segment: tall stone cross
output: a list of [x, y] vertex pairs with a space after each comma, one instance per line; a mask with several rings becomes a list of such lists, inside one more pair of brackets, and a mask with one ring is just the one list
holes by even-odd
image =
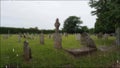
[[55, 32], [58, 33], [59, 31], [59, 25], [60, 27], [59, 19], [57, 17], [55, 24], [55, 28], [56, 26]]
[[60, 27], [59, 19], [57, 17], [55, 24], [54, 23], [56, 30], [55, 28], [54, 41], [54, 47], [57, 49], [61, 49], [62, 47], [62, 39], [60, 34], [59, 33], [59, 25]]

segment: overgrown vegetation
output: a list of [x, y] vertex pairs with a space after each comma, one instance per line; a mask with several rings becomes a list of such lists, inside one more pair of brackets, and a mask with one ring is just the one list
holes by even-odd
[[[7, 66], [5, 65], [11, 64], [20, 66], [20, 68], [30, 68], [43, 67], [45, 68], [52, 67], [50, 68], [70, 66], [75, 68], [76, 67], [103, 67], [108, 66], [114, 62], [116, 62], [118, 59], [120, 62], [120, 50], [116, 49], [112, 49], [106, 52], [102, 52], [98, 50], [98, 51], [90, 55], [79, 57], [81, 58], [75, 58], [63, 50], [57, 50], [54, 48], [53, 39], [49, 39], [47, 35], [45, 35], [45, 45], [41, 45], [38, 36], [35, 37], [35, 39], [28, 39], [29, 43], [30, 48], [31, 46], [32, 54], [32, 60], [30, 62], [26, 63], [25, 62], [23, 59], [23, 41], [26, 39], [22, 39], [22, 40], [19, 44], [18, 40], [17, 35], [13, 35], [11, 36], [7, 39], [3, 39], [3, 35], [0, 35], [0, 53], [0, 66], [1, 68]], [[75, 35], [69, 35], [68, 37], [64, 37], [63, 35], [63, 39], [62, 44], [63, 48], [67, 49], [72, 48], [79, 48], [83, 46], [80, 43], [80, 41], [78, 41], [75, 39]], [[91, 36], [94, 40], [97, 46], [103, 45], [103, 42], [105, 42], [104, 45], [108, 46], [112, 46], [109, 44], [112, 44], [115, 39], [114, 37], [109, 37], [109, 39], [107, 40], [98, 39], [94, 36]], [[14, 47], [15, 51], [13, 53], [13, 49]], [[18, 53], [18, 57], [17, 55]]]

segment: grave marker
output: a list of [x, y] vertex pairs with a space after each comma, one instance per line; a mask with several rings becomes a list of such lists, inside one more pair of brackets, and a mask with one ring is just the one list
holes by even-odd
[[55, 24], [55, 26], [56, 30], [55, 28], [54, 41], [54, 47], [57, 49], [61, 49], [62, 47], [62, 39], [60, 34], [59, 33], [59, 25], [60, 27], [59, 19], [57, 17]]
[[26, 41], [24, 41], [24, 48], [23, 46], [24, 55], [23, 53], [25, 61], [28, 61], [32, 58], [31, 53], [31, 48], [29, 47], [29, 43]]
[[44, 35], [41, 31], [40, 38], [40, 44], [44, 44]]

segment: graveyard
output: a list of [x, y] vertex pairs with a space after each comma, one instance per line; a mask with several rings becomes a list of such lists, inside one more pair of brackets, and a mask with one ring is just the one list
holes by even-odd
[[[14, 34], [15, 35], [9, 35], [11, 36], [7, 39], [4, 39], [2, 34], [1, 36], [0, 34], [1, 42], [1, 46], [0, 44], [1, 50], [1, 61], [0, 66], [3, 67], [10, 64], [16, 67], [16, 66], [21, 67], [27, 67], [31, 68], [36, 67], [67, 67], [65, 68], [74, 67], [108, 67], [114, 63], [115, 62], [119, 60], [120, 60], [120, 52], [119, 48], [114, 47], [110, 49], [107, 50], [107, 47], [105, 51], [99, 50], [91, 54], [86, 55], [84, 56], [76, 57], [63, 50], [66, 49], [80, 48], [84, 46], [80, 44], [80, 41], [76, 40], [75, 36], [74, 34], [70, 34], [68, 37], [62, 36], [62, 49], [59, 50], [54, 48], [54, 46], [53, 39], [48, 37], [47, 33], [46, 35], [45, 33], [44, 40], [44, 45], [40, 43], [38, 35], [35, 36], [34, 39], [28, 39], [29, 45], [29, 46], [31, 49], [32, 55], [32, 59], [30, 61], [26, 62], [23, 58], [23, 43], [25, 39], [23, 38], [22, 37], [21, 42], [18, 42], [17, 37], [19, 36]], [[108, 40], [100, 39], [93, 35], [91, 35], [92, 39], [94, 40], [97, 47], [98, 49], [101, 46], [105, 46], [109, 47], [113, 46], [112, 44], [114, 43], [115, 37], [109, 37]], [[13, 50], [14, 48], [14, 52]]]
[[[54, 1], [48, 1], [44, 2], [42, 1], [38, 2], [38, 1], [34, 2], [30, 1], [31, 2], [9, 1], [1, 1], [2, 7], [1, 20], [2, 26], [0, 26], [0, 68], [120, 68], [120, 19], [120, 14], [120, 10], [118, 6], [120, 6], [120, 1], [118, 0], [112, 1], [114, 0], [92, 0], [86, 1], [88, 0], [82, 1], [58, 1], [60, 2]], [[77, 7], [79, 6], [80, 8]]]

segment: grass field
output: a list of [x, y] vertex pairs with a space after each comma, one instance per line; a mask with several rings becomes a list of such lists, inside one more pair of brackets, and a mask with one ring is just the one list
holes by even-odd
[[[18, 38], [17, 35], [13, 35], [11, 36], [7, 39], [3, 39], [3, 37], [4, 36], [0, 35], [0, 67], [5, 67], [5, 65], [11, 64], [16, 65], [16, 63], [19, 67], [20, 68], [37, 68], [35, 67], [42, 68], [48, 68], [63, 67], [68, 66], [76, 68], [77, 67], [103, 67], [108, 66], [114, 62], [116, 62], [118, 59], [120, 62], [120, 49], [112, 49], [108, 51], [104, 52], [98, 51], [90, 55], [84, 56], [77, 58], [75, 58], [63, 50], [57, 50], [54, 48], [53, 39], [49, 39], [47, 35], [45, 35], [45, 45], [41, 45], [39, 39], [39, 37], [35, 37], [35, 39], [28, 39], [29, 43], [30, 48], [31, 46], [32, 54], [32, 60], [30, 62], [26, 63], [23, 59], [23, 41], [26, 39], [22, 39], [22, 41], [20, 42], [18, 42]], [[70, 35], [67, 37], [63, 37], [62, 40], [62, 47], [66, 49], [73, 48], [79, 48], [83, 46], [79, 44], [81, 42], [76, 40], [74, 35]], [[105, 46], [111, 46], [111, 45], [115, 40], [115, 38], [110, 36], [108, 40], [98, 39], [97, 40], [96, 36], [91, 36], [95, 42], [97, 47], [104, 45]], [[15, 52], [12, 51], [14, 47], [15, 51]], [[18, 53], [18, 57], [17, 55]]]

